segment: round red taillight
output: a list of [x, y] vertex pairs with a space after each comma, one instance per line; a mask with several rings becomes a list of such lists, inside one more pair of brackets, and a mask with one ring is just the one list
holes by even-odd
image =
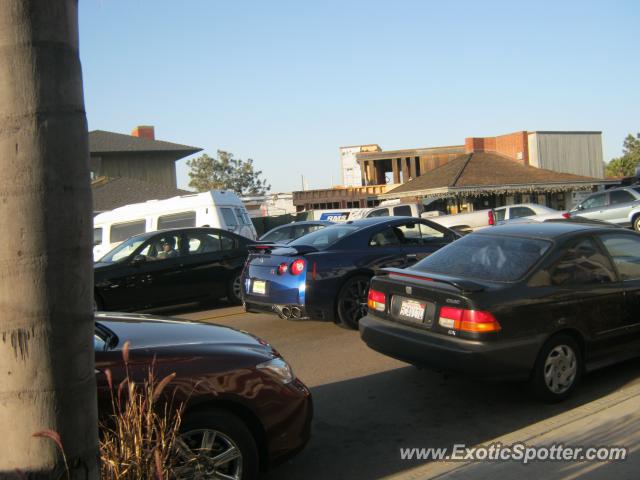
[[277, 275], [282, 275], [286, 273], [288, 269], [288, 267], [286, 263], [281, 263], [278, 267], [277, 273], [279, 274]]
[[299, 275], [304, 270], [305, 266], [305, 261], [301, 259], [297, 259], [291, 264], [290, 269], [290, 273], [293, 275]]

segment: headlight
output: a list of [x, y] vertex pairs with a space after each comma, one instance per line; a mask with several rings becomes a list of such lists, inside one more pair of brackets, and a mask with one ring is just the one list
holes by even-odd
[[295, 377], [291, 368], [286, 361], [281, 358], [276, 357], [270, 360], [257, 365], [256, 368], [266, 371], [275, 377], [283, 383], [287, 384], [293, 381]]

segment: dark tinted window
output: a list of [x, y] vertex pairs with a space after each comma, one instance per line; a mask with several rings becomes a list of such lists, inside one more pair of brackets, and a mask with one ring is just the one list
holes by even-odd
[[632, 235], [625, 235], [613, 234], [611, 235], [603, 235], [601, 238], [605, 246], [612, 258], [623, 281], [628, 280], [640, 279], [640, 239]]
[[531, 209], [527, 207], [512, 207], [510, 210], [510, 219], [520, 218], [528, 216], [535, 215], [535, 212]]
[[301, 245], [313, 246], [319, 249], [324, 249], [346, 236], [358, 230], [360, 227], [353, 225], [334, 225], [308, 234], [291, 242], [290, 245], [294, 246]]
[[389, 216], [389, 212], [388, 208], [380, 208], [382, 209], [374, 210], [367, 214], [366, 218], [373, 217], [380, 217]]
[[547, 270], [550, 285], [558, 286], [583, 285], [606, 283], [615, 281], [615, 273], [608, 259], [597, 247], [593, 240], [587, 238], [581, 240], [567, 248], [562, 257], [549, 268]]
[[195, 232], [186, 235], [187, 242], [186, 243], [189, 255], [211, 253], [227, 250], [235, 249], [236, 243], [235, 239], [222, 233], [205, 233]]
[[238, 222], [231, 208], [220, 208], [220, 212], [221, 212], [225, 223], [227, 227], [234, 227], [238, 225]]
[[636, 199], [632, 194], [626, 191], [622, 190], [616, 191], [610, 191], [610, 204], [619, 204], [632, 202]]
[[97, 227], [99, 228], [94, 228], [93, 244], [94, 246], [102, 244], [102, 235], [103, 231], [102, 227]]
[[110, 231], [110, 242], [112, 243], [121, 242], [132, 236], [140, 234], [145, 232], [146, 224], [145, 220], [136, 221], [117, 224], [112, 224]]
[[494, 215], [495, 221], [503, 221], [505, 217], [506, 209], [507, 208], [502, 208], [504, 209], [498, 209], [494, 211]]
[[270, 232], [262, 237], [261, 240], [266, 241], [275, 242], [288, 240], [292, 237], [290, 236], [291, 232], [291, 227], [284, 227]]
[[196, 211], [190, 211], [188, 212], [182, 212], [174, 214], [160, 216], [158, 219], [158, 229], [181, 228], [194, 227], [196, 223]]
[[395, 216], [412, 216], [411, 207], [408, 205], [404, 205], [402, 206], [394, 207], [393, 211]]
[[435, 252], [425, 259], [417, 263], [413, 268], [427, 272], [439, 273], [453, 276], [474, 278], [491, 281], [506, 282], [518, 280], [544, 255], [551, 245], [548, 241], [514, 237], [473, 234], [462, 238]]
[[[380, 247], [397, 246], [401, 244], [405, 238], [403, 232], [399, 228], [395, 227], [390, 227], [374, 234], [373, 234], [369, 242], [369, 246], [374, 247]], [[419, 231], [417, 231], [417, 232], [419, 236]]]
[[596, 195], [589, 198], [582, 203], [582, 207], [585, 209], [595, 208], [604, 206], [606, 203], [606, 194], [602, 194]]

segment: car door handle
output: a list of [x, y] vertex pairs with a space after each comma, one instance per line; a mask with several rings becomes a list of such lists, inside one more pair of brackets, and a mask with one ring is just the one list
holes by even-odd
[[418, 257], [418, 255], [414, 253], [410, 254], [407, 254], [406, 257], [410, 259], [417, 259]]

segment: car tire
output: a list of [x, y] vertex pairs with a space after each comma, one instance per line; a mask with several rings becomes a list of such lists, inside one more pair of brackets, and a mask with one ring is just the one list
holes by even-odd
[[637, 215], [633, 220], [632, 222], [633, 228], [635, 231], [640, 232], [640, 215]]
[[573, 393], [579, 382], [584, 369], [581, 350], [576, 340], [571, 336], [564, 334], [558, 334], [549, 339], [541, 349], [537, 358], [530, 382], [531, 389], [536, 397], [547, 403], [555, 403], [565, 400]]
[[337, 323], [340, 327], [357, 330], [359, 319], [366, 315], [367, 311], [367, 299], [370, 280], [370, 277], [362, 275], [352, 277], [346, 281], [340, 290], [337, 301]]
[[[189, 474], [198, 473], [205, 476], [193, 475], [193, 478], [219, 478], [216, 473], [228, 474], [230, 478], [236, 475], [243, 480], [254, 480], [258, 478], [259, 468], [259, 455], [255, 439], [246, 424], [234, 414], [226, 410], [212, 408], [187, 414], [184, 418], [180, 430], [182, 443], [193, 453], [199, 449], [203, 450], [199, 455], [202, 461], [192, 465], [188, 468], [203, 469], [196, 472], [189, 470]], [[229, 460], [220, 465], [216, 465], [211, 462], [211, 456], [216, 456], [228, 452]], [[207, 445], [208, 441], [213, 443]]]
[[228, 287], [227, 298], [229, 302], [234, 305], [238, 305], [242, 304], [242, 292], [241, 275], [241, 271], [237, 271], [232, 275], [231, 280]]

